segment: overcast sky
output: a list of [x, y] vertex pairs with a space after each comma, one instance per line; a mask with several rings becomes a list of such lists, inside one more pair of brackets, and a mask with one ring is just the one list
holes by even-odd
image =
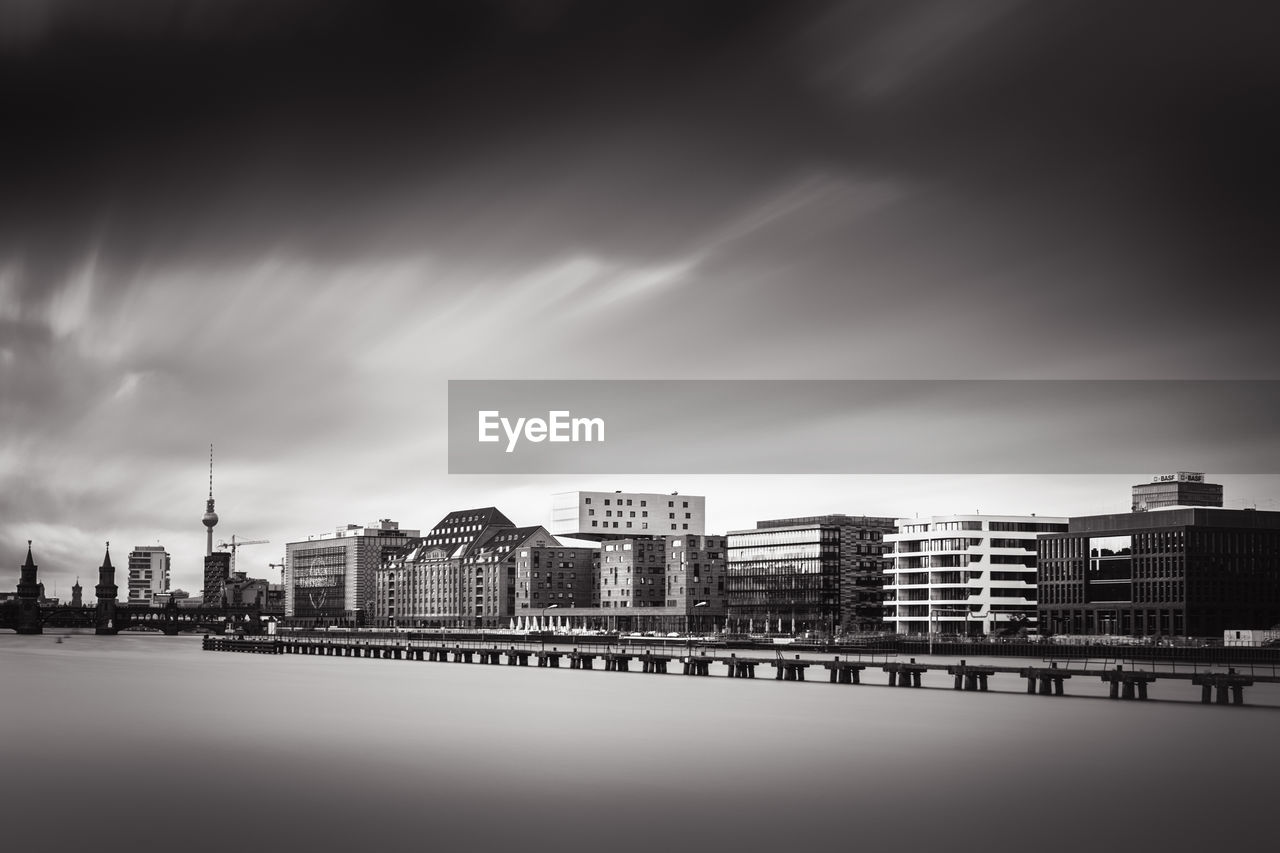
[[[550, 493], [584, 487], [705, 493], [710, 526], [724, 531], [772, 516], [828, 512], [904, 515], [971, 511], [1069, 513], [1126, 510], [1131, 477], [508, 478], [446, 475], [445, 408], [448, 378], [1280, 378], [1275, 342], [1280, 84], [1274, 38], [1280, 18], [1273, 3], [775, 2], [316, 3], [312, 2], [0, 2], [0, 556], [0, 586], [11, 589], [30, 538], [48, 591], [65, 595], [76, 574], [91, 588], [106, 539], [119, 567], [131, 546], [161, 542], [174, 556], [174, 585], [199, 590], [209, 443], [216, 445], [217, 536], [271, 539], [242, 553], [241, 566], [262, 577], [291, 540], [382, 517], [427, 528], [451, 509], [494, 504], [520, 524], [548, 522]], [[1277, 509], [1275, 479], [1218, 477], [1232, 504]]]

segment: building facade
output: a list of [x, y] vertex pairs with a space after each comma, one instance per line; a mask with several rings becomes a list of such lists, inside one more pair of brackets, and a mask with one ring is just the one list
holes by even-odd
[[516, 573], [516, 584], [513, 613], [515, 618], [514, 627], [525, 629], [547, 628], [552, 626], [552, 618], [559, 624], [568, 624], [570, 611], [579, 615], [593, 607], [598, 596], [599, 564], [601, 549], [592, 547], [568, 547], [558, 544], [543, 546], [530, 544], [512, 552]]
[[837, 634], [881, 631], [886, 568], [884, 536], [895, 531], [893, 518], [834, 515], [760, 521], [755, 529], [730, 532], [727, 537], [727, 630], [733, 633], [833, 636]]
[[1196, 506], [1223, 507], [1223, 486], [1205, 482], [1205, 474], [1197, 472], [1177, 472], [1155, 475], [1150, 482], [1134, 485], [1131, 490], [1131, 508], [1134, 512], [1151, 510], [1171, 506]]
[[243, 608], [251, 608], [261, 611], [268, 611], [270, 604], [270, 591], [271, 585], [266, 579], [249, 578], [246, 572], [240, 571], [233, 571], [224, 586], [223, 596], [229, 607]]
[[723, 536], [682, 535], [666, 537], [666, 607], [681, 613], [685, 619], [685, 630], [691, 633], [708, 634], [722, 630], [728, 611], [727, 572], [727, 538]]
[[666, 543], [664, 538], [634, 538], [602, 542], [600, 557], [600, 607], [606, 609], [629, 609], [663, 607], [666, 601]]
[[724, 536], [682, 535], [605, 540], [598, 548], [562, 547], [521, 551], [517, 568], [517, 628], [557, 628], [632, 632], [712, 634], [721, 631], [727, 607], [726, 574], [726, 540]]
[[555, 535], [594, 541], [616, 538], [692, 535], [703, 535], [705, 528], [705, 497], [677, 494], [575, 491], [553, 495], [551, 533]]
[[[589, 551], [593, 549], [561, 549], [557, 540], [542, 526], [496, 530], [485, 539], [462, 561], [465, 578], [474, 583], [474, 616], [471, 626], [485, 628], [509, 628], [517, 612], [518, 566], [526, 559], [519, 556], [527, 551], [532, 553], [533, 572], [542, 571], [547, 577], [547, 586], [549, 591], [552, 562], [556, 562], [554, 569], [561, 576], [568, 573], [570, 585], [556, 591], [562, 595], [567, 588], [567, 600], [571, 607], [575, 591], [582, 601], [582, 583], [586, 584], [586, 597], [590, 595], [590, 558], [585, 559], [582, 580], [577, 579], [580, 558], [553, 557], [552, 552], [571, 551]], [[565, 583], [563, 577], [556, 586]]]
[[203, 605], [209, 607], [221, 607], [226, 582], [231, 578], [231, 553], [222, 551], [209, 554], [204, 558], [204, 581], [202, 601]]
[[896, 532], [885, 537], [891, 559], [886, 594], [884, 622], [887, 630], [899, 634], [987, 635], [1021, 627], [1034, 627], [1037, 615], [1037, 537], [1042, 534], [1067, 531], [1067, 518], [1011, 515], [972, 515], [935, 516], [928, 519], [898, 519]]
[[1280, 621], [1280, 512], [1178, 507], [1139, 512], [1071, 518], [1067, 532], [1040, 537], [1038, 545], [1041, 630], [1057, 634], [1092, 635], [1222, 637], [1225, 630], [1270, 628]]
[[163, 546], [156, 546], [136, 546], [128, 556], [127, 590], [128, 594], [127, 602], [132, 605], [149, 606], [153, 597], [169, 590], [171, 559]]
[[519, 550], [559, 545], [558, 541], [543, 527], [518, 527], [494, 507], [450, 512], [422, 538], [412, 542], [408, 548], [390, 554], [376, 572], [375, 624], [406, 627], [495, 628], [510, 626], [516, 609], [516, 555]]
[[322, 621], [353, 618], [358, 610], [364, 619], [373, 608], [376, 586], [376, 573], [384, 561], [394, 554], [402, 553], [419, 534], [419, 530], [402, 530], [397, 522], [386, 518], [367, 525], [349, 524], [333, 532], [311, 537], [305, 541], [287, 543], [284, 568], [285, 614], [290, 617]]

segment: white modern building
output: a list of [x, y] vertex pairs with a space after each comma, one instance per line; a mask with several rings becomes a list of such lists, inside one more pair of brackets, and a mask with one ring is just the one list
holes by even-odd
[[554, 535], [594, 541], [617, 538], [681, 536], [688, 535], [703, 536], [705, 531], [705, 497], [678, 494], [574, 491], [553, 495], [550, 533]]
[[128, 556], [128, 603], [132, 605], [150, 606], [154, 596], [168, 591], [170, 580], [170, 556], [162, 545], [154, 546], [136, 546]]
[[1017, 626], [1035, 626], [1037, 610], [1037, 538], [1039, 534], [1065, 532], [1068, 528], [1066, 517], [976, 514], [897, 519], [897, 532], [884, 536], [892, 562], [885, 591], [884, 621], [888, 630], [900, 634], [982, 635], [996, 633]]

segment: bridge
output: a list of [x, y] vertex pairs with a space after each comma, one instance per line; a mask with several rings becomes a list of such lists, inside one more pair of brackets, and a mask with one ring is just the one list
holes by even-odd
[[169, 635], [198, 631], [223, 633], [229, 628], [248, 634], [258, 634], [266, 631], [261, 612], [252, 606], [230, 607], [180, 607], [172, 600], [163, 609], [118, 603], [114, 572], [108, 551], [99, 570], [99, 582], [96, 587], [97, 603], [91, 606], [47, 605], [40, 602], [36, 567], [29, 540], [26, 560], [21, 567], [16, 599], [0, 603], [0, 629], [10, 629], [19, 634], [42, 634], [45, 628], [93, 628], [96, 634], [111, 635], [130, 629], [152, 629]]
[[144, 629], [157, 630], [167, 635], [204, 631], [222, 634], [230, 627], [244, 626], [247, 633], [256, 633], [248, 627], [257, 621], [256, 616], [240, 609], [200, 607], [196, 608], [181, 608], [171, 604], [163, 608], [140, 607], [127, 605], [115, 607], [113, 616], [105, 619], [101, 607], [92, 605], [76, 607], [67, 605], [39, 608], [39, 631], [24, 631], [5, 619], [4, 612], [0, 610], [0, 628], [12, 628], [21, 633], [42, 633], [45, 628], [93, 628], [98, 634], [115, 634], [121, 631]]

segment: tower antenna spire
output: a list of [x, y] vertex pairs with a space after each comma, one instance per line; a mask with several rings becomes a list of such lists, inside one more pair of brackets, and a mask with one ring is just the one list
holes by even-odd
[[209, 495], [206, 506], [206, 511], [202, 519], [202, 523], [206, 528], [207, 534], [206, 557], [212, 554], [213, 542], [213, 527], [218, 523], [218, 517], [215, 511], [215, 504], [212, 491], [213, 473], [213, 446], [211, 443], [210, 448], [209, 487]]

